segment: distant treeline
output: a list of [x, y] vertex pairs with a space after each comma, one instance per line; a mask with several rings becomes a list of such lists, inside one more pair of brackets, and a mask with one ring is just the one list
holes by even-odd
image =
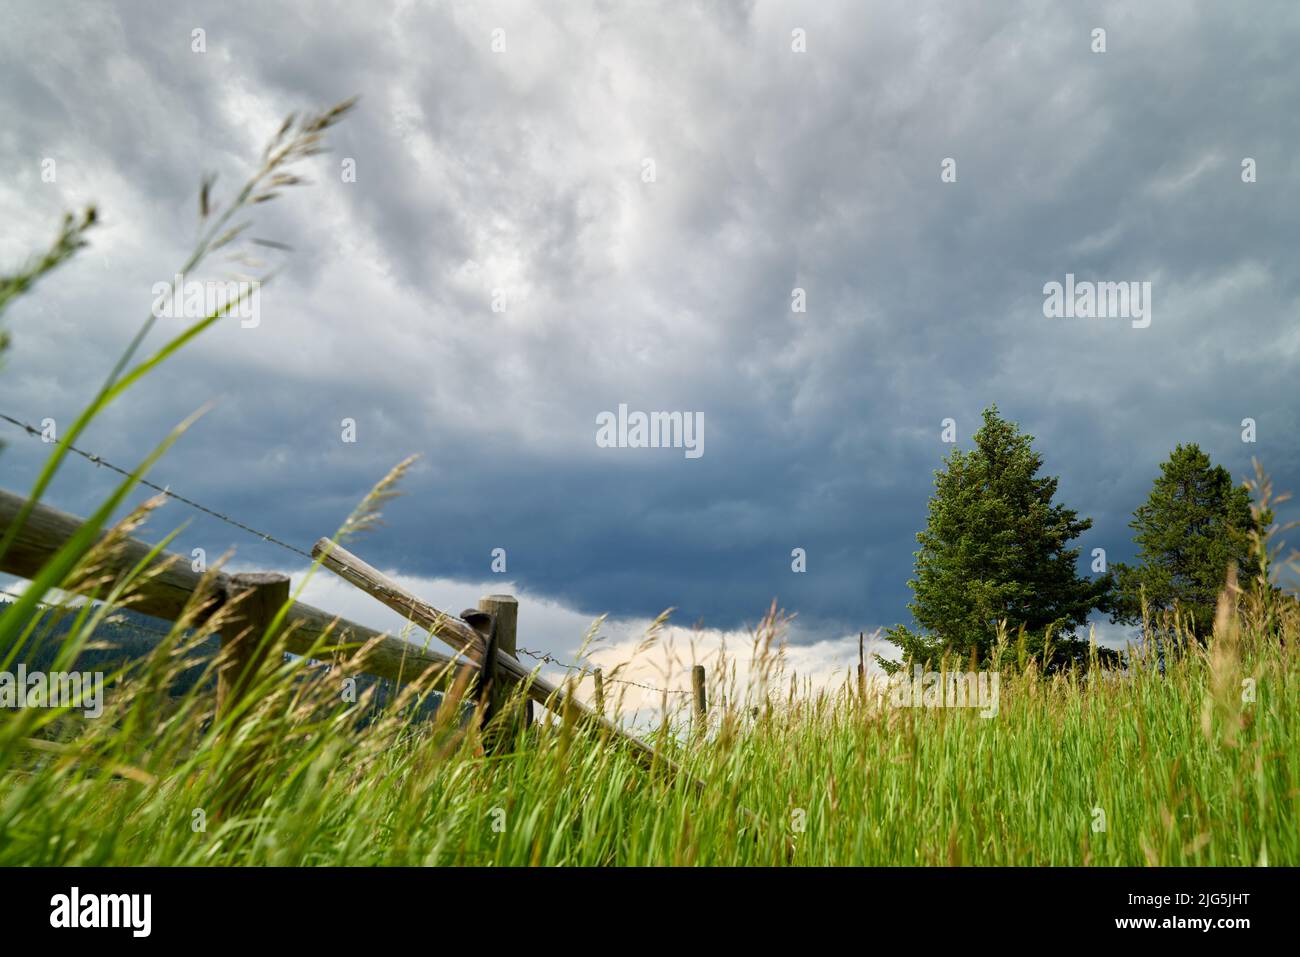
[[[78, 671], [98, 671], [110, 674], [142, 660], [153, 651], [170, 629], [169, 622], [126, 609], [116, 610], [96, 627], [92, 639], [77, 657], [75, 666]], [[47, 606], [35, 613], [39, 620], [33, 631], [33, 639], [24, 646], [17, 659], [30, 671], [51, 671], [60, 649], [76, 621], [76, 609]], [[215, 675], [203, 675], [209, 663], [220, 652], [220, 639], [213, 634], [186, 652], [193, 664], [180, 670], [175, 681], [167, 687], [172, 697], [183, 696], [201, 682], [200, 691], [215, 692]], [[370, 689], [374, 689], [371, 710], [381, 710], [394, 700], [401, 688], [395, 681], [370, 675], [355, 675], [355, 692], [357, 701]], [[436, 711], [440, 696], [433, 692], [414, 712], [415, 717], [430, 718]], [[13, 613], [13, 602], [0, 602], [0, 616]]]

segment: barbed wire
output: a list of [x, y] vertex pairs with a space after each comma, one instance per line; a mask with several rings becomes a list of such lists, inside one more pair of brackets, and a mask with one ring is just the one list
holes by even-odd
[[[138, 483], [245, 532], [314, 562], [313, 556], [305, 551], [193, 500], [142, 478], [136, 478]], [[516, 651], [544, 664], [553, 664], [570, 671], [577, 671], [583, 676], [591, 675], [595, 670], [565, 662], [548, 653], [521, 648]], [[106, 460], [101, 456], [81, 449], [68, 443], [64, 443], [67, 449], [99, 467], [104, 467], [124, 477], [131, 477], [132, 473]], [[687, 695], [693, 692], [679, 689], [667, 689], [628, 679], [610, 677], [603, 679], [610, 683], [622, 684], [664, 694]], [[43, 438], [43, 432], [26, 422], [0, 411], [0, 418], [24, 431], [31, 437]], [[0, 589], [1, 593], [17, 598], [22, 596]], [[141, 631], [154, 631], [143, 626], [139, 626]]]
[[[516, 651], [545, 664], [554, 664], [571, 671], [576, 671], [583, 677], [591, 675], [598, 669], [590, 669], [579, 665], [567, 663], [548, 653], [517, 647]], [[612, 677], [605, 678], [602, 671], [602, 680], [609, 683], [617, 683], [636, 687], [660, 693], [685, 695], [693, 692], [679, 689], [667, 689], [627, 679]]]
[[[137, 478], [139, 483], [221, 521], [314, 562], [312, 555], [267, 533], [262, 532], [202, 504], [142, 478]], [[68, 443], [62, 443], [71, 451], [100, 467], [105, 467], [125, 477], [131, 477], [132, 473], [107, 461], [98, 455], [84, 451]], [[0, 411], [0, 418], [27, 432], [31, 437], [42, 437], [44, 432], [25, 422]]]
[[589, 672], [586, 669], [578, 665], [569, 664], [547, 653], [534, 651], [523, 648], [517, 648], [516, 652], [520, 654], [524, 654], [540, 662], [547, 664], [555, 664], [567, 670], [575, 670], [580, 672], [585, 675]]

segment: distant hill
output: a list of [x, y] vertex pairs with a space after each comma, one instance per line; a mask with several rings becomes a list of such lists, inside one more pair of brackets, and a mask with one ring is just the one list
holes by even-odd
[[[119, 609], [95, 630], [94, 643], [111, 647], [83, 650], [77, 661], [78, 670], [111, 672], [145, 657], [169, 631], [172, 623], [127, 609]], [[61, 644], [75, 621], [75, 611], [44, 606], [38, 614], [55, 616], [52, 626], [38, 625], [37, 633], [50, 629], [40, 641], [24, 649], [19, 659], [30, 670], [49, 671]], [[182, 672], [169, 691], [176, 698], [186, 693], [202, 678], [207, 663], [220, 651], [220, 640], [212, 635], [191, 652], [195, 664]], [[394, 681], [367, 675], [357, 675], [357, 697], [373, 687], [375, 708], [381, 708], [400, 690]], [[433, 693], [419, 710], [420, 719], [432, 717], [442, 697]], [[0, 616], [12, 613], [14, 601], [0, 598]], [[215, 691], [215, 678], [208, 676], [205, 690]]]

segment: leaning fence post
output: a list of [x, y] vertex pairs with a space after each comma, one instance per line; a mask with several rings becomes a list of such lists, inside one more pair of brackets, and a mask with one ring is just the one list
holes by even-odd
[[705, 728], [705, 723], [707, 711], [705, 666], [696, 664], [692, 670], [692, 680], [694, 703], [694, 711], [697, 722], [696, 729], [697, 733], [702, 733]]
[[[516, 597], [509, 595], [489, 595], [480, 598], [477, 609], [491, 614], [495, 617], [497, 634], [497, 651], [517, 660], [517, 647], [518, 603]], [[522, 700], [523, 715], [522, 719], [524, 728], [531, 726], [533, 719], [532, 700]], [[508, 736], [512, 740], [518, 728], [517, 723], [512, 723], [512, 730]]]
[[276, 573], [245, 573], [232, 576], [223, 590], [226, 602], [241, 597], [221, 631], [222, 652], [228, 652], [224, 666], [218, 670], [216, 707], [218, 718], [227, 714], [236, 707], [256, 678], [273, 643], [266, 633], [270, 623], [288, 601], [290, 594], [290, 580], [288, 576]]

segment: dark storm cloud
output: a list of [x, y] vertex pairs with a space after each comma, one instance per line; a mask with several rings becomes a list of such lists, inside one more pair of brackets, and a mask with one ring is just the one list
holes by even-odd
[[[285, 112], [362, 94], [307, 187], [266, 208], [258, 229], [296, 247], [282, 276], [264, 290], [262, 326], [216, 330], [113, 409], [83, 443], [119, 463], [133, 462], [185, 415], [215, 396], [219, 404], [169, 453], [154, 478], [300, 546], [331, 532], [369, 485], [409, 452], [424, 454], [383, 529], [359, 546], [370, 562], [423, 576], [482, 580], [494, 546], [508, 549], [510, 578], [582, 612], [643, 616], [675, 605], [681, 621], [729, 627], [755, 619], [775, 596], [817, 636], [903, 620], [914, 539], [941, 455], [940, 421], [955, 418], [963, 446], [990, 402], [1034, 434], [1065, 500], [1097, 523], [1078, 545], [1129, 555], [1128, 517], [1175, 443], [1196, 440], [1240, 477], [1258, 454], [1284, 489], [1300, 487], [1295, 383], [1300, 341], [1295, 321], [1300, 67], [1292, 56], [1300, 19], [1294, 4], [997, 5], [966, 8], [910, 3], [649, 7], [485, 4], [276, 6], [238, 4], [153, 10], [45, 6], [6, 14], [0, 61], [0, 213], [15, 226], [1, 248], [8, 262], [46, 236], [61, 209], [94, 198], [106, 211], [102, 245], [10, 314], [16, 344], [0, 384], [5, 409], [70, 422], [191, 239], [198, 172], [216, 168], [226, 189]], [[1083, 279], [1153, 282], [1153, 321], [1044, 319], [1042, 286], [1069, 272]], [[596, 415], [618, 407], [702, 412], [706, 453], [595, 448]], [[199, 517], [182, 540], [270, 564], [286, 556]], [[111, 477], [71, 462], [53, 499], [84, 512]], [[44, 447], [15, 436], [2, 456], [6, 487], [29, 485]], [[59, 183], [40, 182], [40, 159], [59, 155]], [[1239, 441], [1245, 416], [1259, 421], [1258, 445]], [[808, 550], [808, 574], [790, 573], [793, 547]], [[356, 445], [338, 441], [343, 417], [358, 421]], [[1241, 183], [1240, 161], [1257, 159], [1259, 183]], [[1089, 51], [1092, 28], [1107, 28], [1108, 52]], [[808, 313], [791, 314], [792, 288], [807, 290]], [[807, 29], [808, 53], [790, 52], [794, 27]], [[944, 157], [957, 160], [957, 183], [939, 182]], [[206, 29], [208, 53], [190, 52], [193, 28]], [[357, 183], [340, 182], [341, 159], [357, 161]], [[491, 311], [493, 289], [507, 292], [507, 312]], [[641, 182], [644, 159], [655, 160], [657, 182]]]

